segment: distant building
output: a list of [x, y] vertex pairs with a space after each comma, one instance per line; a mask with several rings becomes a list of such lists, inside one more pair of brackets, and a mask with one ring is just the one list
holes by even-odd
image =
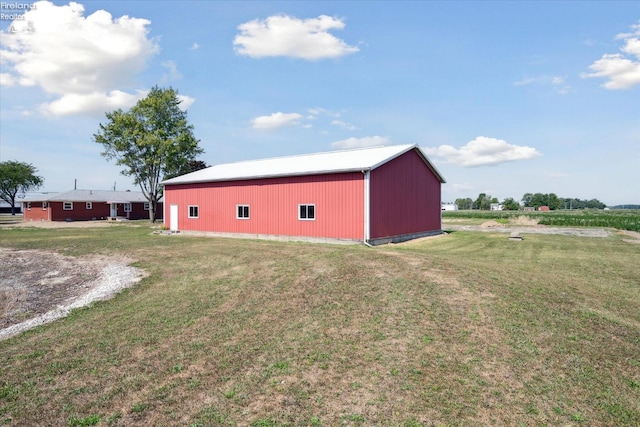
[[490, 206], [490, 210], [493, 211], [501, 211], [504, 209], [504, 205], [496, 203], [492, 203]]
[[[141, 192], [92, 190], [72, 190], [68, 192], [31, 195], [22, 200], [23, 217], [24, 221], [71, 221], [94, 220], [111, 218], [134, 219], [149, 219], [149, 203]], [[159, 201], [156, 211], [156, 218], [162, 219], [163, 207]]]
[[541, 211], [546, 212], [550, 211], [550, 208], [547, 206], [540, 206], [539, 208], [538, 206], [538, 211]]
[[443, 203], [441, 206], [441, 210], [444, 211], [457, 211], [458, 209], [458, 205], [454, 203]]

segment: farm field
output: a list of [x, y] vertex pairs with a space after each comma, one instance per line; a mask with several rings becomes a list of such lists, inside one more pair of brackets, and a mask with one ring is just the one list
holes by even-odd
[[469, 220], [474, 219], [478, 221], [495, 220], [505, 222], [511, 222], [520, 217], [525, 217], [541, 225], [569, 227], [610, 227], [618, 229], [640, 232], [640, 210], [608, 210], [582, 209], [580, 210], [564, 210], [544, 212], [535, 211], [531, 212], [519, 211], [491, 211], [469, 210], [442, 212], [443, 221], [457, 221], [461, 219]]
[[376, 247], [154, 235], [150, 224], [133, 222], [93, 228], [0, 228], [0, 248], [48, 251], [74, 257], [93, 255], [135, 260], [133, 265], [146, 271], [147, 278], [113, 298], [72, 312], [69, 316], [0, 342], [0, 425], [113, 426], [480, 426], [638, 426], [640, 419], [640, 247], [613, 230], [607, 237], [530, 234], [522, 241], [509, 241], [503, 233], [462, 231], [401, 244]]

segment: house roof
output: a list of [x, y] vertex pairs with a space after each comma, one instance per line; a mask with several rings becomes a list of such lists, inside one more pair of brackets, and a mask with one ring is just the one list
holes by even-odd
[[75, 190], [52, 194], [33, 195], [25, 197], [22, 201], [26, 202], [43, 201], [51, 202], [55, 201], [66, 202], [93, 202], [116, 203], [148, 202], [142, 192], [120, 191], [97, 190]]
[[442, 183], [446, 182], [442, 176], [431, 163], [424, 152], [416, 144], [355, 149], [309, 154], [221, 164], [163, 181], [164, 185], [206, 182], [241, 180], [290, 176], [311, 175], [365, 171], [370, 171], [411, 150], [416, 150], [428, 166]]

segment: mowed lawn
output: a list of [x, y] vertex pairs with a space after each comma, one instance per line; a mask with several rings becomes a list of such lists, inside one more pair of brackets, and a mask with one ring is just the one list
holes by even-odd
[[454, 232], [446, 236], [402, 244], [377, 247], [153, 235], [148, 224], [132, 224], [90, 229], [0, 229], [0, 247], [54, 250], [67, 255], [124, 254], [150, 274], [141, 283], [111, 299], [73, 312], [70, 316], [0, 343], [0, 425], [41, 426], [478, 426], [637, 426], [640, 422], [640, 245], [624, 242], [623, 237], [591, 238], [551, 235], [525, 235], [525, 241], [509, 241], [504, 233]]

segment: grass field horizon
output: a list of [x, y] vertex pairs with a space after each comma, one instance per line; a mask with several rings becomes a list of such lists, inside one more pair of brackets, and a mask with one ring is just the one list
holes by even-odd
[[527, 235], [525, 241], [509, 241], [504, 234], [455, 231], [443, 237], [378, 247], [152, 235], [150, 225], [133, 223], [99, 228], [0, 228], [0, 247], [49, 250], [72, 256], [91, 254], [127, 256], [150, 275], [113, 299], [71, 312], [71, 316], [0, 342], [0, 425], [123, 426], [134, 425], [237, 426], [457, 426], [476, 425], [535, 426], [638, 426], [640, 417], [640, 247], [613, 233], [608, 239], [553, 235]]

